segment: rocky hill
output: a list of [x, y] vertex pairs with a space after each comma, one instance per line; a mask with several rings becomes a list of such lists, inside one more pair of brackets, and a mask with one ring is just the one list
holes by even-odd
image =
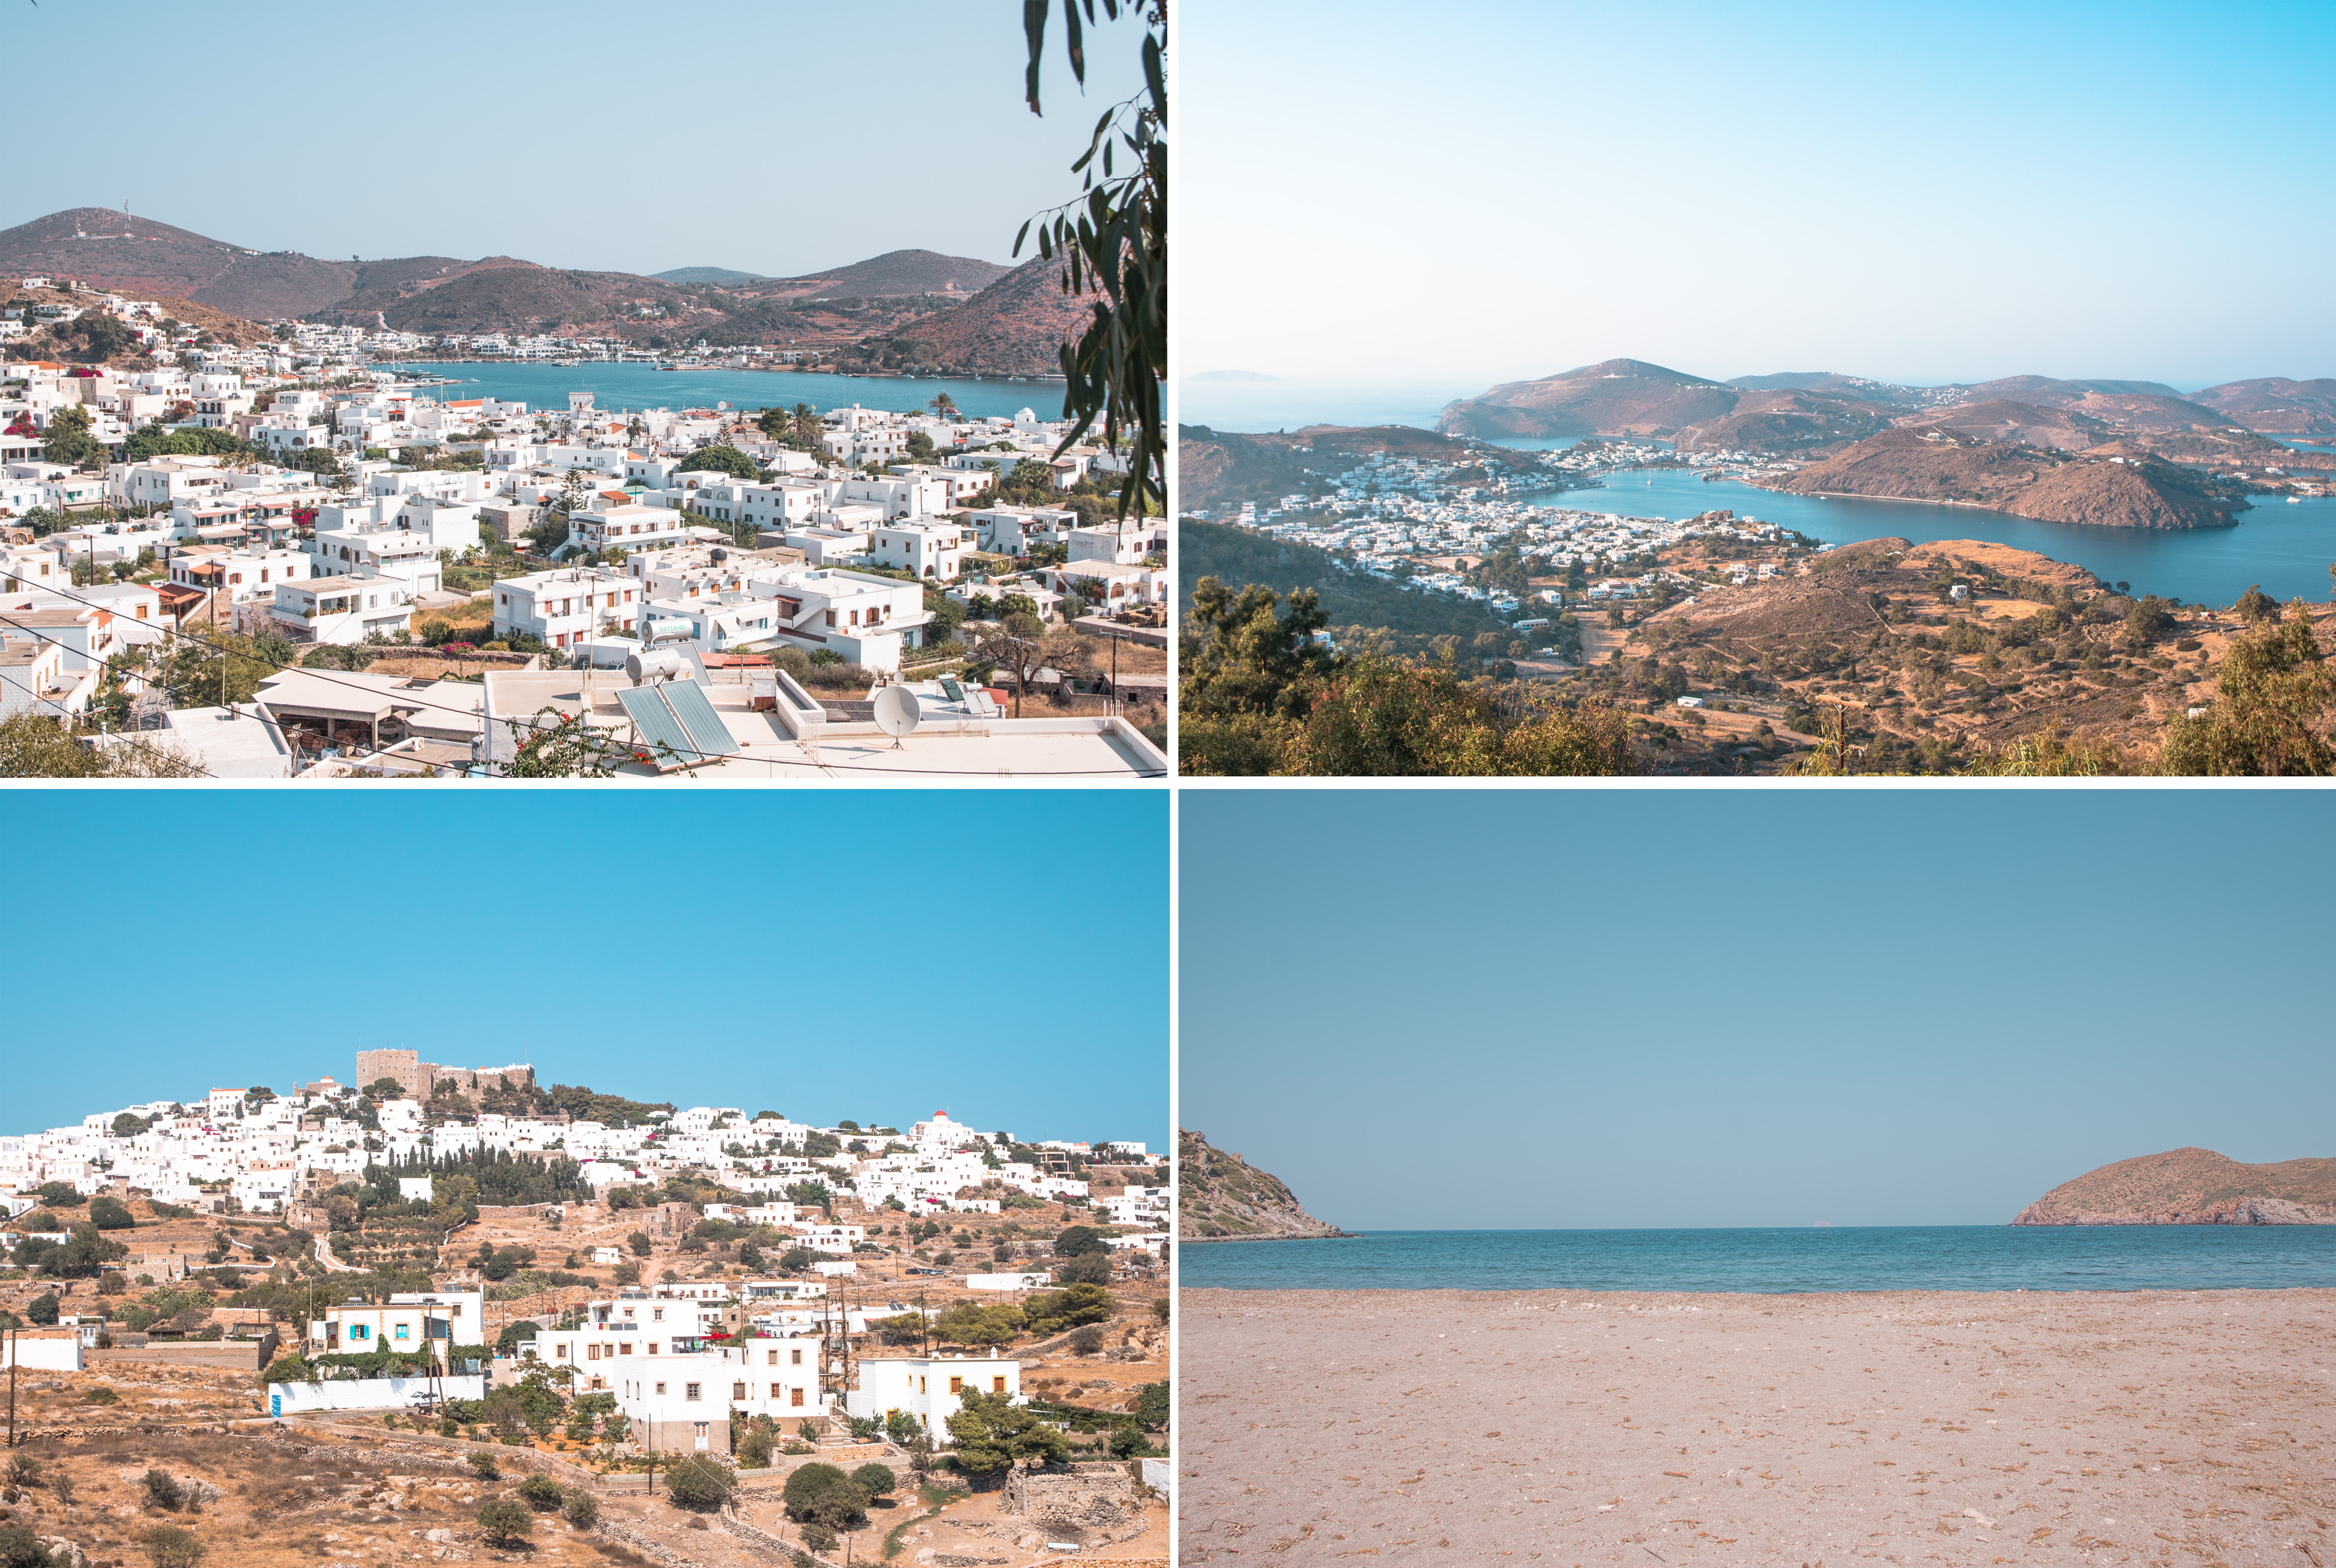
[[1247, 1164], [1241, 1155], [1214, 1149], [1199, 1132], [1179, 1130], [1179, 1238], [1183, 1242], [1333, 1238], [1348, 1234], [1308, 1214], [1283, 1182]]
[[726, 286], [749, 284], [772, 281], [764, 275], [711, 266], [693, 266], [672, 268], [647, 275], [659, 280], [680, 285], [715, 284]]
[[1668, 437], [1683, 426], [1718, 419], [1734, 412], [1745, 395], [1740, 389], [1640, 361], [1615, 358], [1532, 381], [1503, 384], [1476, 397], [1456, 401], [1442, 411], [1437, 428], [1447, 433], [1496, 439], [1505, 437], [1563, 438], [1603, 433]]
[[2205, 1148], [2186, 1147], [2107, 1164], [2059, 1186], [2024, 1209], [2011, 1222], [2018, 1225], [2182, 1224], [2336, 1224], [2336, 1158], [2303, 1158], [2266, 1164], [2244, 1164]]
[[290, 252], [265, 253], [110, 209], [82, 208], [57, 212], [0, 232], [0, 275], [70, 277], [121, 292], [190, 299], [240, 317], [258, 318], [298, 315], [349, 295], [357, 271], [348, 261], [329, 261]]
[[1060, 346], [1084, 333], [1093, 316], [1088, 301], [1065, 294], [1060, 286], [1060, 262], [1036, 258], [992, 280], [974, 297], [925, 317], [896, 333], [896, 340], [930, 345], [914, 351], [917, 358], [969, 374], [1022, 375], [1060, 374]]
[[1729, 414], [1680, 428], [1674, 438], [1679, 450], [1787, 452], [1830, 447], [1874, 434], [1888, 425], [1893, 410], [1883, 405], [1804, 390], [1746, 391]]
[[1885, 431], [1775, 482], [1769, 487], [1799, 493], [1854, 495], [1977, 504], [2041, 521], [2141, 529], [2183, 530], [2228, 525], [2248, 506], [2244, 497], [2170, 464], [2088, 459], [2015, 442], [1973, 438], [1940, 424]]
[[2098, 444], [2109, 435], [2111, 428], [2105, 421], [2065, 408], [2048, 408], [2010, 399], [1990, 398], [1956, 405], [1927, 417], [1929, 423], [1966, 435], [1993, 441], [2081, 452]]
[[2273, 377], [2240, 381], [2208, 388], [2195, 394], [2190, 401], [2217, 412], [2231, 423], [2267, 434], [2294, 437], [2336, 435], [2336, 379], [2321, 378], [2306, 381]]
[[638, 305], [669, 307], [682, 300], [676, 287], [630, 274], [563, 270], [508, 258], [495, 258], [473, 264], [458, 263], [447, 271], [384, 278], [384, 286], [354, 295], [310, 315], [369, 327], [376, 325], [421, 333], [541, 330], [556, 324], [599, 324]]
[[[929, 294], [975, 295], [1017, 268], [976, 258], [954, 257], [922, 249], [904, 249], [891, 252], [824, 272], [787, 278], [752, 278], [752, 292], [769, 296], [874, 298]], [[690, 278], [686, 281], [742, 282], [743, 275], [729, 278]]]

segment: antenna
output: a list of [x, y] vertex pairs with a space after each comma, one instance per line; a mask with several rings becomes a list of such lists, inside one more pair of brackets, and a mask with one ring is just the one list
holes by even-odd
[[895, 738], [894, 750], [902, 749], [902, 739], [916, 729], [920, 722], [921, 709], [916, 695], [905, 687], [896, 686], [887, 687], [879, 693], [873, 703], [873, 720], [881, 729]]

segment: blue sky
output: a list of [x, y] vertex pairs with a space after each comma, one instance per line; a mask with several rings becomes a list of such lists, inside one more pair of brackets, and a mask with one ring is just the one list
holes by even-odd
[[1181, 1123], [1286, 1180], [1315, 1215], [1353, 1229], [2000, 1223], [2057, 1183], [2117, 1159], [2197, 1144], [2248, 1164], [2336, 1154], [2327, 1113], [2336, 1082], [2326, 979], [2326, 890], [2336, 878], [2336, 799], [2324, 793], [2207, 791], [1186, 791], [1181, 802]]
[[[1020, 8], [909, 0], [873, 11], [794, 0], [709, 0], [676, 9], [587, 0], [554, 6], [421, 0], [392, 9], [261, 0], [215, 12], [135, 0], [103, 6], [15, 0], [0, 9], [0, 56], [53, 83], [26, 102], [51, 107], [16, 116], [1, 228], [77, 205], [115, 207], [245, 247], [333, 258], [509, 254], [558, 267], [645, 272], [700, 264], [793, 276], [905, 248], [1006, 261], [1024, 218], [1077, 194], [1068, 169], [1101, 107], [1135, 90], [1137, 29], [1124, 23], [1090, 40], [1088, 97], [1080, 100], [1051, 33], [1043, 120], [1023, 105]], [[133, 77], [91, 83], [102, 103], [67, 85], [78, 63], [137, 40]]]
[[2019, 374], [2166, 380], [2186, 389], [2242, 376], [2336, 375], [2336, 298], [2323, 284], [2336, 219], [2325, 198], [2336, 109], [2323, 75], [2336, 46], [2336, 8], [2321, 4], [2012, 3], [1596, 5], [1575, 0], [1457, 0], [1427, 12], [1389, 0], [1284, 0], [1188, 9], [1181, 39], [1179, 374], [1238, 368], [1299, 380], [1433, 383], [1447, 395], [1622, 355], [1713, 377], [1828, 369], [1923, 384]]
[[932, 1112], [1023, 1136], [1138, 1140], [1163, 1148], [1168, 1126], [1166, 796], [1124, 791], [466, 792], [10, 792], [9, 901], [20, 948], [5, 1016], [8, 1075], [0, 1133], [19, 1134], [133, 1103], [264, 1083], [280, 1090], [327, 1075], [349, 1083], [359, 1047], [411, 1048], [450, 1066], [535, 1065], [540, 1077], [647, 1099], [904, 1125]]

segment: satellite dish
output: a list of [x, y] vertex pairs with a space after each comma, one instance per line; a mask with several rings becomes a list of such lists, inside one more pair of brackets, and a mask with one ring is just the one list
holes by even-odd
[[882, 731], [895, 737], [895, 749], [900, 749], [900, 739], [916, 729], [920, 720], [920, 706], [916, 695], [904, 687], [893, 686], [879, 693], [873, 703], [874, 721]]

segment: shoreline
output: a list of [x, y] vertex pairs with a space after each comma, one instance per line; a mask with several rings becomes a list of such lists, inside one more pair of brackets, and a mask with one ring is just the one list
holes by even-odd
[[2000, 1291], [1912, 1290], [1761, 1295], [1669, 1291], [1265, 1291], [1180, 1289], [1179, 1562], [1490, 1561], [1504, 1555], [1580, 1563], [1934, 1562], [1981, 1564], [2101, 1561], [2302, 1562], [2336, 1563], [2336, 1492], [2324, 1460], [2336, 1431], [2336, 1289]]
[[[2239, 527], [2239, 518], [2232, 514], [2221, 524], [2198, 524], [2184, 528], [2152, 528], [2136, 525], [2098, 524], [2069, 521], [2066, 520], [2036, 517], [1977, 502], [1822, 491], [1794, 491], [1780, 485], [1763, 484], [1750, 479], [1737, 479], [1734, 482], [1770, 493], [1818, 498], [1974, 509], [2033, 523], [2073, 528], [2101, 527], [2121, 534], [2151, 535], [2192, 533], [2221, 527]], [[2251, 503], [2236, 510], [2254, 510]]]

